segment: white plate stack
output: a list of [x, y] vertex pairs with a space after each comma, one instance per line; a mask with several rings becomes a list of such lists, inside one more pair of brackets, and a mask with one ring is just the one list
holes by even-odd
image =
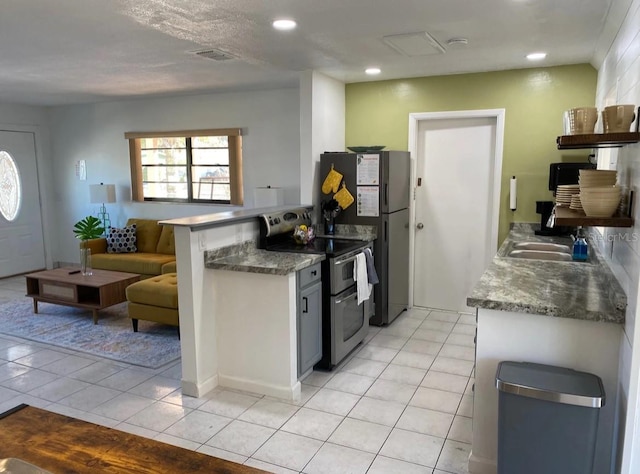
[[571, 184], [569, 185], [558, 185], [556, 191], [556, 205], [562, 207], [570, 207], [572, 201], [572, 197], [580, 192], [580, 188], [579, 184]]
[[569, 207], [570, 209], [580, 213], [584, 215], [584, 210], [581, 201], [580, 194], [578, 193], [579, 194], [574, 194], [571, 199], [571, 203]]
[[589, 217], [610, 217], [615, 213], [619, 206], [621, 197], [620, 188], [616, 186], [617, 172], [614, 170], [593, 170], [580, 170], [580, 176], [579, 180], [580, 188], [580, 200], [585, 213]]

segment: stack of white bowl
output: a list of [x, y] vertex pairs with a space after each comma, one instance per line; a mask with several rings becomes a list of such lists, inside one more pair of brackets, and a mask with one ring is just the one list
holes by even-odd
[[580, 200], [585, 213], [589, 217], [611, 217], [616, 211], [620, 202], [620, 189], [616, 184], [616, 170], [598, 170], [586, 169], [579, 171], [580, 175], [579, 179], [580, 189]]

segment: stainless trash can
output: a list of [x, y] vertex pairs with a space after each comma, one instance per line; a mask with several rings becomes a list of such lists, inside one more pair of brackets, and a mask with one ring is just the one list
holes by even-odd
[[605, 394], [601, 379], [596, 375], [565, 368], [524, 362], [503, 361], [499, 363], [496, 375], [496, 386], [499, 392], [498, 437], [498, 474], [592, 474], [599, 414], [599, 408], [605, 404]]

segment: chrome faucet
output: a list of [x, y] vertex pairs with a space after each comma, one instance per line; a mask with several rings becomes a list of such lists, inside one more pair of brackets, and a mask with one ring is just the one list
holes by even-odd
[[548, 228], [553, 228], [555, 224], [556, 214], [556, 207], [555, 204], [548, 219], [547, 224], [546, 224]]

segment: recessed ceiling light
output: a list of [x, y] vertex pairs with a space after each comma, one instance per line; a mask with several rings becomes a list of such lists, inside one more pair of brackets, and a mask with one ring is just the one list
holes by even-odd
[[288, 19], [281, 19], [277, 20], [275, 20], [272, 24], [275, 29], [283, 31], [287, 31], [296, 28], [297, 24], [294, 20]]
[[463, 37], [455, 37], [457, 38], [452, 38], [448, 40], [447, 40], [446, 44], [450, 46], [463, 46], [468, 44], [468, 39]]
[[535, 53], [531, 53], [526, 56], [527, 59], [533, 61], [541, 60], [546, 58], [546, 53], [542, 52], [537, 52]]
[[376, 67], [370, 67], [372, 68], [367, 68], [365, 71], [366, 74], [371, 75], [376, 75], [381, 73], [381, 69]]

